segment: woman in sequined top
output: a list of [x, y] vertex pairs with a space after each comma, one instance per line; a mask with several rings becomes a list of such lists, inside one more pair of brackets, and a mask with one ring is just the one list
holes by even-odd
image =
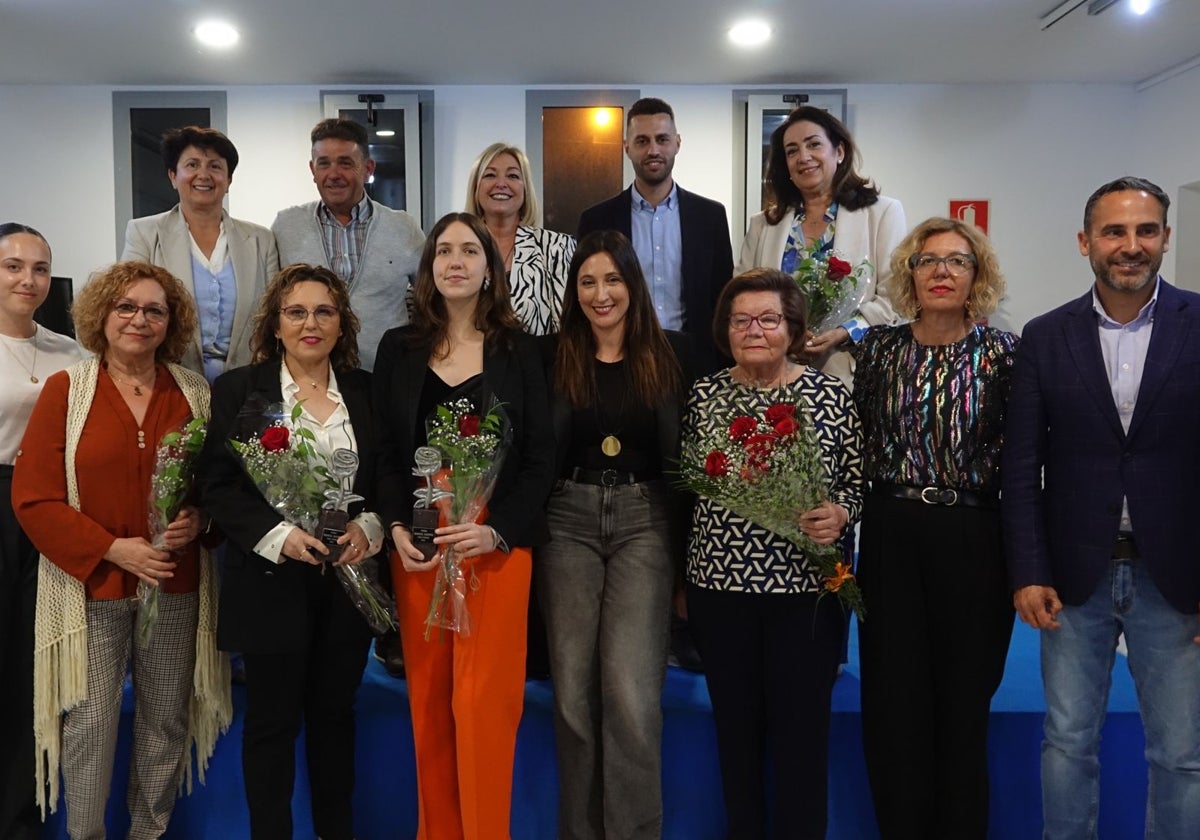
[[998, 465], [1016, 336], [982, 324], [1005, 292], [995, 253], [982, 231], [953, 219], [932, 218], [915, 227], [892, 257], [893, 299], [899, 312], [913, 319], [909, 324], [871, 329], [858, 347], [854, 397], [863, 426], [865, 475], [871, 484], [863, 515], [858, 573], [869, 616], [859, 625], [864, 743], [877, 820], [883, 837], [985, 838], [988, 824], [987, 727], [990, 701], [1002, 677], [1014, 617], [1000, 539]]
[[[768, 819], [764, 762], [767, 742], [771, 744], [776, 794], [772, 816], [775, 837], [825, 838], [829, 731], [831, 694], [847, 625], [837, 597], [823, 597], [821, 576], [798, 547], [782, 535], [738, 515], [712, 498], [700, 496], [695, 506], [686, 562], [688, 621], [702, 658], [714, 715], [730, 838], [765, 837]], [[859, 426], [849, 393], [837, 378], [790, 359], [803, 343], [806, 330], [803, 296], [792, 278], [777, 269], [759, 268], [733, 278], [722, 291], [714, 316], [714, 339], [721, 352], [734, 358], [736, 366], [696, 381], [688, 401], [682, 426], [683, 461], [691, 464], [750, 417], [766, 417], [790, 407], [811, 430], [828, 483], [826, 500], [809, 511], [794, 510], [800, 529], [819, 546], [837, 543], [860, 512], [862, 487]], [[782, 456], [769, 468], [792, 467]]]

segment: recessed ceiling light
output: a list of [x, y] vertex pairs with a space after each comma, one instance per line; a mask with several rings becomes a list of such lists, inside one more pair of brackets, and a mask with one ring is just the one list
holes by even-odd
[[396, 131], [388, 129], [384, 129], [376, 131], [376, 135], [379, 137], [391, 137], [395, 136]]
[[231, 47], [237, 43], [240, 37], [239, 31], [228, 22], [212, 20], [202, 22], [196, 26], [194, 33], [196, 38], [204, 45], [217, 48], [226, 48]]
[[1142, 15], [1146, 14], [1152, 5], [1151, 0], [1131, 0], [1131, 9], [1135, 14]]
[[749, 47], [762, 45], [770, 39], [771, 29], [768, 24], [760, 20], [748, 20], [734, 25], [729, 31], [729, 37], [732, 42], [739, 46]]

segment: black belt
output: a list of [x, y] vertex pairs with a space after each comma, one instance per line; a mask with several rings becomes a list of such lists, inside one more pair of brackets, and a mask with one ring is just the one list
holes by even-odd
[[872, 484], [872, 493], [890, 497], [923, 502], [930, 505], [951, 506], [957, 505], [981, 508], [997, 508], [999, 504], [998, 494], [987, 494], [966, 490], [934, 486], [920, 487], [880, 482]]
[[637, 484], [656, 478], [635, 473], [609, 469], [601, 470], [592, 470], [575, 467], [570, 474], [570, 480], [579, 483], [608, 487]]
[[1111, 555], [1111, 559], [1119, 561], [1124, 561], [1137, 560], [1139, 556], [1137, 546], [1131, 533], [1119, 533]]

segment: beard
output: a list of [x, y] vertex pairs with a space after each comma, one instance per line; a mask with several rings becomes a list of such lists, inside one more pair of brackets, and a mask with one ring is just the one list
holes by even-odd
[[1143, 270], [1135, 274], [1115, 271], [1115, 263], [1126, 262], [1118, 256], [1106, 257], [1091, 256], [1089, 260], [1097, 282], [1117, 292], [1136, 292], [1143, 289], [1157, 278], [1162, 260], [1162, 253], [1157, 255], [1143, 254], [1137, 261], [1141, 263]]
[[655, 172], [648, 169], [646, 165], [647, 161], [644, 161], [634, 167], [635, 173], [638, 179], [647, 184], [656, 185], [663, 183], [672, 177], [673, 165], [673, 160], [669, 160], [665, 158], [653, 158], [649, 160], [663, 163], [662, 169]]

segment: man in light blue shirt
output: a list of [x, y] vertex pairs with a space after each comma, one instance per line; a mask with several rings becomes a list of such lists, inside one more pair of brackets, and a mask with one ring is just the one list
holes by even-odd
[[672, 107], [660, 98], [642, 98], [628, 109], [625, 150], [636, 174], [631, 188], [583, 212], [577, 233], [580, 238], [594, 230], [618, 230], [630, 238], [637, 253], [662, 327], [691, 335], [697, 373], [711, 373], [726, 363], [716, 348], [710, 331], [716, 299], [733, 272], [732, 248], [724, 205], [682, 189], [673, 181], [673, 165], [681, 144]]

